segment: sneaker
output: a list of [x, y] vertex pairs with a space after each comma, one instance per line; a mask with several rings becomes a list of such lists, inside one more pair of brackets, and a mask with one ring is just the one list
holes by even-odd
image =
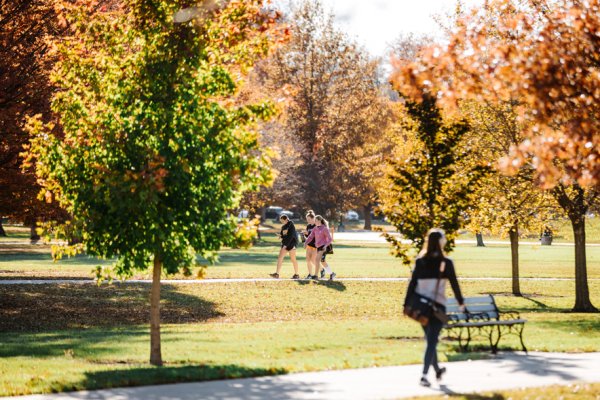
[[431, 383], [426, 379], [428, 378], [422, 377], [421, 377], [420, 381], [420, 385], [426, 387], [430, 387], [431, 385]]
[[308, 274], [306, 277], [306, 278], [303, 279], [308, 280], [312, 279], [312, 275]]
[[332, 281], [333, 281], [336, 276], [336, 273], [334, 272], [333, 271], [330, 275], [329, 280]]
[[443, 376], [446, 372], [446, 368], [444, 367], [443, 367], [437, 371], [436, 374], [436, 379], [437, 381], [441, 381]]
[[319, 280], [319, 277], [316, 275], [312, 275], [311, 279], [317, 281]]
[[295, 280], [300, 279], [300, 276], [298, 274], [294, 274], [291, 279]]
[[320, 273], [320, 277], [322, 280], [325, 276], [325, 272], [326, 273], [324, 269], [321, 269]]
[[268, 274], [273, 278], [277, 279], [279, 278], [279, 274], [277, 273], [270, 273], [272, 274]]

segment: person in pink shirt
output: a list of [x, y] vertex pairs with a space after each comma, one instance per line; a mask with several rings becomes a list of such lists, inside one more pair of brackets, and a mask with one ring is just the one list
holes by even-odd
[[[306, 243], [310, 243], [313, 239], [317, 248], [317, 251], [314, 257], [314, 265], [318, 266], [320, 261], [326, 253], [328, 245], [331, 245], [333, 240], [330, 233], [327, 222], [320, 214], [315, 217], [315, 225], [310, 234], [306, 239]], [[336, 275], [331, 269], [328, 264], [324, 264], [324, 268], [326, 273], [330, 274], [329, 280], [333, 280]], [[315, 275], [313, 279], [317, 278]]]

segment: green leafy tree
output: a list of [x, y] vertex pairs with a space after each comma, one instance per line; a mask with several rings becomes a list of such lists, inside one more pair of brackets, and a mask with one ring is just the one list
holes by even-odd
[[425, 96], [421, 102], [405, 101], [405, 111], [402, 121], [402, 130], [407, 139], [407, 143], [397, 159], [391, 163], [386, 184], [382, 185], [380, 196], [382, 203], [380, 207], [392, 225], [396, 228], [402, 239], [408, 239], [411, 243], [404, 243], [397, 237], [387, 234], [386, 239], [392, 244], [394, 255], [401, 258], [405, 264], [411, 264], [411, 249], [418, 250], [422, 247], [426, 232], [433, 227], [439, 227], [445, 230], [448, 238], [445, 250], [450, 252], [454, 245], [454, 240], [463, 222], [463, 215], [472, 202], [471, 196], [480, 180], [488, 172], [488, 167], [473, 162], [463, 140], [470, 129], [466, 121], [444, 118], [433, 97]]
[[509, 155], [511, 147], [519, 144], [522, 140], [522, 123], [519, 123], [514, 103], [509, 102], [499, 103], [465, 101], [461, 106], [462, 113], [468, 120], [472, 130], [469, 140], [471, 149], [481, 160], [490, 160], [491, 171], [482, 182], [475, 196], [476, 200], [473, 209], [469, 210], [469, 228], [477, 232], [484, 230], [493, 234], [508, 235], [511, 246], [512, 276], [512, 293], [521, 296], [519, 277], [519, 238], [522, 234], [542, 231], [552, 218], [556, 217], [556, 209], [554, 200], [550, 194], [538, 186], [534, 179], [534, 169], [531, 163], [524, 164], [513, 174], [507, 175], [498, 170], [496, 160]]
[[123, 277], [153, 264], [153, 281], [151, 291], [151, 364], [162, 365], [159, 304], [161, 274], [187, 270], [195, 261], [196, 252], [212, 260], [221, 246], [234, 241], [235, 221], [226, 215], [236, 206], [243, 192], [255, 188], [269, 179], [268, 160], [259, 153], [257, 132], [249, 126], [256, 120], [268, 117], [274, 111], [270, 104], [239, 104], [235, 97], [240, 75], [258, 56], [265, 55], [277, 35], [272, 33], [279, 15], [266, 14], [259, 0], [236, 1], [188, 8], [190, 1], [166, 0], [130, 0], [120, 10], [91, 14], [87, 6], [64, 1], [65, 17], [72, 33], [57, 44], [58, 60], [52, 79], [59, 89], [51, 104], [64, 132], [64, 138], [55, 137], [51, 125], [44, 125], [39, 117], [30, 119], [31, 154], [47, 192], [64, 204], [80, 223], [83, 247], [88, 254], [117, 259], [116, 272]]

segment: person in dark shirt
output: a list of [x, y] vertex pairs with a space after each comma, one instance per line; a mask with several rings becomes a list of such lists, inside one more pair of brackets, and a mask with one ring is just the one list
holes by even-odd
[[[315, 279], [318, 272], [318, 266], [316, 265], [313, 267], [315, 255], [316, 255], [317, 249], [314, 238], [309, 242], [311, 243], [305, 242], [306, 254], [306, 258], [308, 271], [308, 275], [305, 279]], [[315, 227], [315, 215], [313, 210], [309, 210], [306, 215], [306, 219], [307, 223], [306, 229], [303, 233], [304, 239], [305, 241]]]
[[283, 225], [280, 232], [279, 236], [281, 240], [281, 246], [277, 263], [277, 268], [275, 273], [269, 275], [274, 278], [279, 278], [284, 258], [286, 253], [289, 253], [294, 269], [294, 274], [291, 279], [299, 279], [298, 270], [298, 264], [296, 258], [296, 248], [298, 241], [297, 232], [293, 223], [286, 215], [280, 215], [280, 221]]
[[[446, 257], [443, 251], [446, 241], [444, 231], [440, 229], [432, 229], [428, 233], [423, 249], [417, 259], [407, 291], [404, 303], [406, 305], [415, 292], [433, 300], [445, 311], [446, 299], [445, 293], [446, 283], [449, 281], [455, 296], [464, 313], [464, 301], [456, 275], [452, 260]], [[426, 345], [424, 360], [423, 374], [420, 381], [420, 385], [427, 386], [431, 385], [427, 378], [427, 374], [430, 366], [434, 368], [437, 380], [440, 381], [447, 368], [439, 368], [437, 357], [437, 345], [443, 322], [432, 316], [427, 325], [423, 327], [425, 335]]]

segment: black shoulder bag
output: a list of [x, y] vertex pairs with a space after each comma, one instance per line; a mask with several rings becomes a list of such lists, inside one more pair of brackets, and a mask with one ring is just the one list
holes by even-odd
[[[437, 305], [434, 300], [420, 294], [415, 291], [408, 300], [403, 310], [403, 314], [417, 321], [423, 326], [428, 325], [430, 318], [434, 317], [441, 321], [444, 325], [448, 322], [448, 318], [443, 309]], [[442, 275], [445, 269], [445, 261], [442, 261], [434, 295], [437, 295]]]

